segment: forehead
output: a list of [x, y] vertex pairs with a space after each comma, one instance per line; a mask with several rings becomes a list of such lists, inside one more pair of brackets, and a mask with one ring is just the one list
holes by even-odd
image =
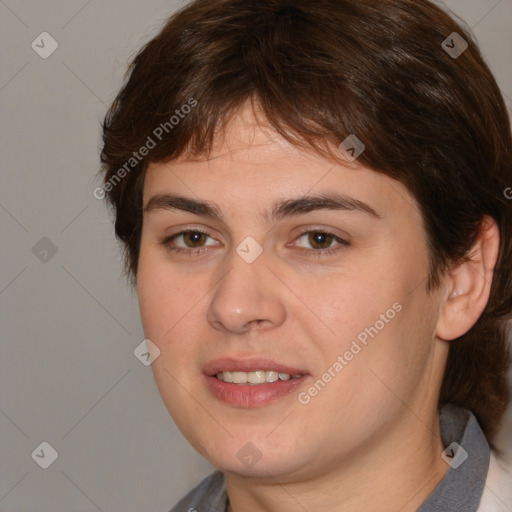
[[415, 200], [408, 190], [399, 182], [354, 162], [343, 161], [343, 156], [339, 163], [321, 156], [314, 151], [297, 147], [272, 129], [260, 114], [256, 103], [254, 108], [247, 102], [230, 120], [223, 132], [216, 137], [208, 159], [184, 155], [165, 163], [151, 163], [147, 170], [144, 185], [144, 206], [155, 194], [177, 193], [201, 200], [218, 202], [234, 212], [254, 204], [275, 203], [280, 200], [314, 194], [339, 193], [368, 204], [376, 211], [396, 216], [410, 216], [412, 209], [417, 216], [418, 210]]
[[[294, 157], [298, 160], [307, 158], [308, 154], [312, 158], [319, 157], [314, 152], [299, 148], [288, 141], [271, 127], [259, 108], [258, 103], [252, 104], [246, 101], [230, 118], [228, 123], [222, 128], [217, 130], [208, 160], [210, 166], [216, 167], [217, 160], [251, 164], [278, 162], [289, 157]], [[174, 164], [196, 163], [198, 159], [188, 155], [183, 155], [174, 160]]]

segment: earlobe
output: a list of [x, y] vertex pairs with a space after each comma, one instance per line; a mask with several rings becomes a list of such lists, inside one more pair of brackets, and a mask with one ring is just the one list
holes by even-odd
[[453, 340], [465, 334], [477, 321], [486, 307], [490, 294], [494, 270], [498, 256], [500, 236], [498, 227], [493, 219], [487, 216], [482, 221], [479, 235], [469, 254], [469, 258], [453, 268], [445, 281], [446, 293], [441, 306], [436, 333], [437, 337], [444, 340]]

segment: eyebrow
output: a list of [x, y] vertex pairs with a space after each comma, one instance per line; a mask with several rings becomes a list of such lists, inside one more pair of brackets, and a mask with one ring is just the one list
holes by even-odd
[[[319, 210], [335, 210], [354, 211], [366, 214], [378, 219], [382, 218], [374, 209], [364, 202], [348, 196], [336, 193], [327, 193], [280, 200], [275, 202], [269, 211], [263, 213], [263, 218], [270, 222], [275, 222], [289, 216], [296, 216]], [[202, 201], [183, 196], [170, 194], [156, 194], [149, 199], [142, 212], [146, 214], [163, 210], [179, 210], [189, 212], [199, 216], [208, 217], [226, 223], [220, 208], [212, 201]]]

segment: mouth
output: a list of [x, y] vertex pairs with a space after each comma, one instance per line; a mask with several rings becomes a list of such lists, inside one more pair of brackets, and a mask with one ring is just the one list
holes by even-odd
[[246, 408], [261, 407], [272, 401], [288, 396], [310, 376], [309, 372], [304, 369], [295, 368], [266, 359], [242, 359], [224, 358], [212, 362], [203, 369], [210, 392], [219, 400], [227, 404]]
[[270, 370], [257, 370], [249, 372], [233, 371], [226, 371], [217, 373], [215, 377], [221, 381], [236, 384], [244, 384], [255, 385], [280, 381], [285, 381], [302, 377], [302, 374], [291, 375], [287, 373]]

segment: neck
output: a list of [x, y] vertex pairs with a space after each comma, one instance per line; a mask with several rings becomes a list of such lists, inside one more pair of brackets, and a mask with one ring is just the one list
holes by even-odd
[[266, 479], [247, 478], [233, 473], [225, 474], [226, 486], [230, 504], [227, 512], [296, 512], [301, 505], [308, 510], [328, 510], [332, 512], [358, 512], [362, 510], [378, 510], [382, 512], [415, 512], [432, 492], [447, 472], [448, 466], [440, 456], [443, 450], [437, 413], [429, 422], [422, 423], [408, 411], [403, 426], [385, 434], [382, 442], [376, 448], [360, 454], [352, 454], [349, 462], [343, 461], [332, 465], [332, 469], [294, 481], [287, 474], [286, 481], [278, 476]]

